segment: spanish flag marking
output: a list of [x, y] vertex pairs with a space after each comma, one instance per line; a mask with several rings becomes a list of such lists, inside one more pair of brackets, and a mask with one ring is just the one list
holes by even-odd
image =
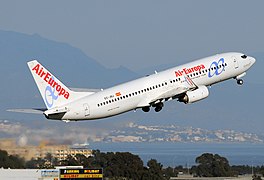
[[117, 96], [121, 96], [121, 94], [122, 93], [118, 92], [114, 94]]

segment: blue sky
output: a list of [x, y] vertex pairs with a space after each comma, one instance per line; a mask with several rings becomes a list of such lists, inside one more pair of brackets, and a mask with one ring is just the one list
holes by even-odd
[[77, 1], [49, 1], [51, 0], [43, 1], [27, 0], [21, 1], [7, 1], [1, 1], [0, 12], [0, 29], [32, 34], [36, 33], [46, 38], [61, 42], [65, 42], [79, 48], [105, 66], [111, 68], [125, 66], [133, 70], [138, 70], [150, 66], [164, 64], [180, 64], [187, 61], [217, 53], [232, 51], [240, 51], [248, 54], [256, 52], [263, 52], [264, 42], [263, 38], [264, 26], [263, 20], [264, 14], [264, 1], [253, 1], [233, 0], [213, 1], [209, 0], [193, 1], [188, 0], [182, 1], [136, 1], [100, 1], [96, 0], [92, 1], [81, 0]]

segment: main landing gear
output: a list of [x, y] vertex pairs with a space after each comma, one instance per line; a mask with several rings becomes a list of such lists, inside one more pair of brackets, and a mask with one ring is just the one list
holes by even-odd
[[141, 109], [145, 112], [149, 112], [150, 111], [150, 107], [148, 106], [144, 107]]
[[155, 112], [157, 112], [161, 111], [164, 105], [162, 102], [156, 104], [152, 107], [155, 107]]
[[[154, 104], [151, 106], [155, 108], [155, 110], [154, 108], [155, 112], [157, 112], [161, 111], [164, 105], [162, 102], [158, 102], [160, 103]], [[149, 112], [150, 110], [150, 106], [145, 106], [147, 107], [144, 107], [141, 109], [145, 112]]]

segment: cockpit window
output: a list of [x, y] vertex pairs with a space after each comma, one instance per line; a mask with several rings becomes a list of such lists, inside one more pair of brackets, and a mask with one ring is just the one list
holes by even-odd
[[248, 57], [246, 55], [242, 55], [241, 58], [246, 59]]

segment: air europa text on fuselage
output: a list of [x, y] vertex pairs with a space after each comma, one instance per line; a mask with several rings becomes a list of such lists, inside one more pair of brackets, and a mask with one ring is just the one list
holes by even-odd
[[52, 87], [57, 91], [59, 96], [62, 95], [63, 95], [64, 98], [68, 99], [70, 94], [69, 93], [69, 92], [64, 89], [61, 85], [52, 78], [50, 73], [49, 72], [45, 72], [43, 68], [40, 64], [38, 64], [31, 70], [34, 71], [35, 71], [35, 73]]
[[177, 77], [182, 76], [183, 74], [187, 74], [186, 75], [194, 72], [198, 72], [202, 70], [203, 69], [205, 69], [205, 67], [202, 63], [201, 65], [199, 65], [189, 68], [184, 68], [181, 70], [175, 71], [176, 78]]

